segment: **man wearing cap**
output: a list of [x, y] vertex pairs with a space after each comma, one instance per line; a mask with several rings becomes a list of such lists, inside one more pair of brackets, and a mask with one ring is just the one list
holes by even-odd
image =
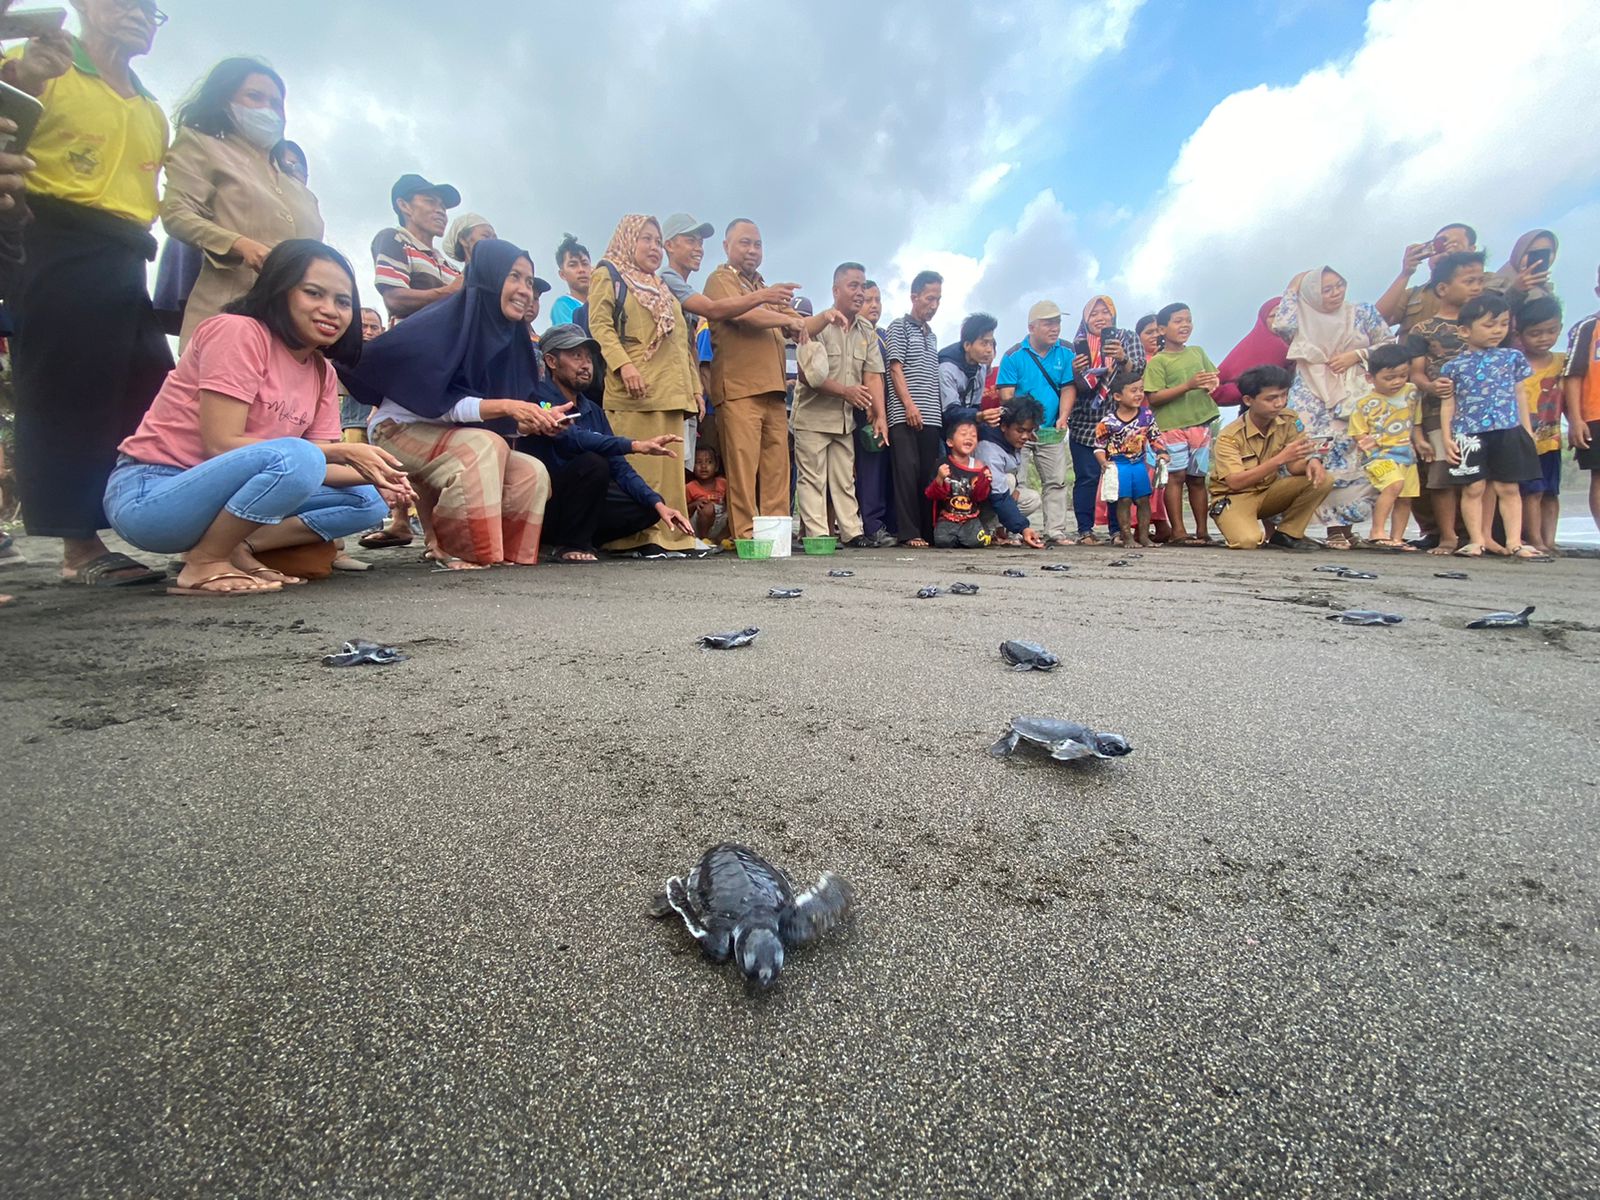
[[373, 240], [372, 251], [376, 269], [376, 286], [392, 318], [404, 318], [452, 294], [461, 287], [461, 273], [433, 245], [446, 231], [447, 211], [461, 203], [460, 193], [452, 186], [431, 183], [420, 175], [408, 174], [397, 180], [391, 191], [392, 206], [401, 224], [381, 231]]
[[894, 544], [895, 539], [884, 530], [871, 541], [866, 537], [855, 490], [854, 413], [865, 412], [882, 437], [884, 433], [884, 365], [875, 328], [860, 316], [866, 293], [866, 272], [860, 263], [846, 262], [835, 268], [833, 283], [833, 308], [850, 322], [846, 329], [827, 321], [801, 351], [792, 420], [797, 477], [797, 501], [802, 536], [829, 537], [828, 509], [830, 497], [838, 521], [839, 537], [844, 546], [859, 548]]
[[519, 448], [543, 461], [550, 472], [552, 493], [545, 515], [543, 536], [557, 562], [594, 562], [596, 546], [629, 537], [662, 522], [693, 534], [685, 516], [668, 506], [627, 461], [627, 454], [673, 457], [678, 439], [671, 434], [644, 441], [616, 437], [602, 408], [583, 394], [592, 379], [598, 345], [575, 324], [552, 325], [540, 342], [547, 371], [531, 399], [555, 407], [570, 404], [574, 418], [560, 434], [548, 437], [522, 437]]
[[1068, 460], [1064, 434], [1073, 386], [1073, 358], [1071, 349], [1060, 341], [1062, 311], [1054, 301], [1043, 300], [1034, 304], [1028, 313], [1028, 338], [1006, 354], [999, 368], [997, 382], [1002, 403], [1020, 395], [1036, 399], [1045, 413], [1034, 442], [1024, 450], [1025, 457], [1030, 456], [1041, 480], [1043, 533], [1051, 545], [1072, 545], [1066, 526], [1069, 508], [1066, 486]]

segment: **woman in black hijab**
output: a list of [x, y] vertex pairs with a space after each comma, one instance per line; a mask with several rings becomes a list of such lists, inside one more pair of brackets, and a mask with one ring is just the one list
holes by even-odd
[[358, 366], [340, 372], [353, 398], [378, 408], [371, 441], [400, 459], [417, 490], [432, 503], [432, 555], [451, 568], [536, 564], [551, 479], [539, 459], [513, 451], [507, 439], [519, 433], [550, 434], [562, 429], [566, 406], [548, 409], [530, 401], [538, 381], [538, 368], [526, 327], [526, 315], [535, 298], [531, 256], [509, 243], [492, 238], [476, 244], [462, 290], [426, 308], [367, 345]]

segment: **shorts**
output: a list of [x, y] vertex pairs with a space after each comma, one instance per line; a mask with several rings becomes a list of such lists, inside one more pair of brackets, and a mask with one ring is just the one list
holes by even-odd
[[1403, 463], [1390, 458], [1377, 458], [1366, 464], [1364, 473], [1372, 486], [1380, 491], [1385, 490], [1397, 481], [1402, 481], [1399, 498], [1408, 499], [1418, 497], [1420, 489], [1420, 476], [1415, 463]]
[[1524, 495], [1541, 495], [1558, 496], [1562, 464], [1561, 450], [1557, 449], [1540, 453], [1539, 460], [1541, 471], [1540, 478], [1523, 483], [1521, 490]]
[[1201, 477], [1209, 473], [1214, 428], [1212, 423], [1171, 430], [1163, 434], [1163, 444], [1170, 454], [1169, 476], [1187, 475]]
[[1591, 471], [1600, 471], [1600, 420], [1592, 420], [1587, 423], [1590, 436], [1590, 447], [1586, 450], [1580, 450], [1576, 452], [1576, 460], [1580, 469]]
[[1445, 463], [1448, 486], [1463, 487], [1486, 481], [1493, 483], [1521, 483], [1541, 477], [1541, 464], [1531, 436], [1520, 425], [1513, 428], [1458, 435], [1455, 442], [1461, 454], [1461, 463], [1454, 465]]
[[1117, 499], [1134, 501], [1151, 496], [1153, 491], [1149, 471], [1142, 457], [1135, 460], [1116, 458], [1110, 459], [1110, 464], [1116, 468], [1118, 484]]
[[368, 436], [365, 426], [351, 428], [346, 428], [341, 431], [341, 442], [349, 444], [368, 444]]

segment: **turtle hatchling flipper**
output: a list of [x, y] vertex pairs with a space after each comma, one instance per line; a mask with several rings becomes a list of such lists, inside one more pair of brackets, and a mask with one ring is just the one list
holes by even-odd
[[1074, 761], [1086, 758], [1100, 757], [1093, 748], [1078, 742], [1065, 742], [1051, 748], [1051, 757], [1058, 761]]
[[814, 886], [796, 897], [794, 907], [783, 915], [780, 931], [784, 944], [792, 947], [806, 944], [823, 936], [843, 921], [850, 913], [853, 903], [853, 894], [847, 882], [830, 872], [824, 872]]
[[989, 748], [989, 753], [996, 757], [1007, 757], [1014, 751], [1020, 739], [1014, 731], [1009, 731]]
[[705, 946], [710, 935], [696, 908], [692, 905], [684, 880], [678, 876], [667, 880], [664, 899], [671, 911], [677, 913], [693, 936]]
[[659, 919], [672, 915], [674, 911], [665, 892], [655, 895], [646, 913], [651, 917]]

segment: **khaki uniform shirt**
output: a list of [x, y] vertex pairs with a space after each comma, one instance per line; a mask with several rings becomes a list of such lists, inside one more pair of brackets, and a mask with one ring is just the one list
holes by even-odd
[[[713, 351], [711, 366], [711, 389], [715, 402], [786, 391], [785, 338], [778, 329], [752, 329], [734, 320], [715, 320], [710, 322]], [[710, 300], [747, 295], [753, 288], [730, 264], [726, 263], [713, 270], [702, 293]]]
[[1224, 479], [1238, 472], [1255, 468], [1279, 453], [1303, 435], [1303, 425], [1295, 413], [1291, 409], [1278, 415], [1265, 433], [1258, 430], [1246, 414], [1226, 426], [1217, 436], [1213, 446], [1209, 492], [1213, 501], [1227, 496], [1265, 492], [1279, 477], [1269, 474], [1248, 488], [1235, 491], [1226, 486]]
[[[884, 367], [875, 327], [859, 316], [848, 331], [830, 323], [814, 339], [828, 351], [828, 380], [850, 388], [861, 384], [869, 372], [883, 377]], [[853, 432], [856, 409], [840, 397], [820, 392], [806, 383], [803, 372], [797, 381], [792, 416], [792, 429], [830, 434], [849, 434]]]
[[201, 272], [186, 305], [181, 340], [185, 343], [199, 324], [248, 291], [258, 276], [231, 250], [241, 236], [271, 247], [294, 238], [321, 240], [325, 229], [316, 197], [296, 179], [280, 170], [265, 153], [240, 137], [208, 135], [187, 127], [180, 129], [165, 160], [166, 182], [161, 204], [161, 221], [168, 235], [205, 251]]
[[[609, 412], [698, 412], [699, 381], [698, 368], [691, 359], [681, 306], [673, 299], [675, 325], [650, 358], [645, 358], [645, 349], [655, 330], [655, 317], [637, 300], [631, 287], [624, 300], [625, 334], [618, 335], [614, 287], [609, 271], [597, 265], [592, 277], [588, 299], [591, 335], [600, 346], [606, 365], [603, 407]], [[620, 376], [621, 367], [630, 363], [638, 369], [648, 389], [642, 398], [634, 398], [628, 391]]]

